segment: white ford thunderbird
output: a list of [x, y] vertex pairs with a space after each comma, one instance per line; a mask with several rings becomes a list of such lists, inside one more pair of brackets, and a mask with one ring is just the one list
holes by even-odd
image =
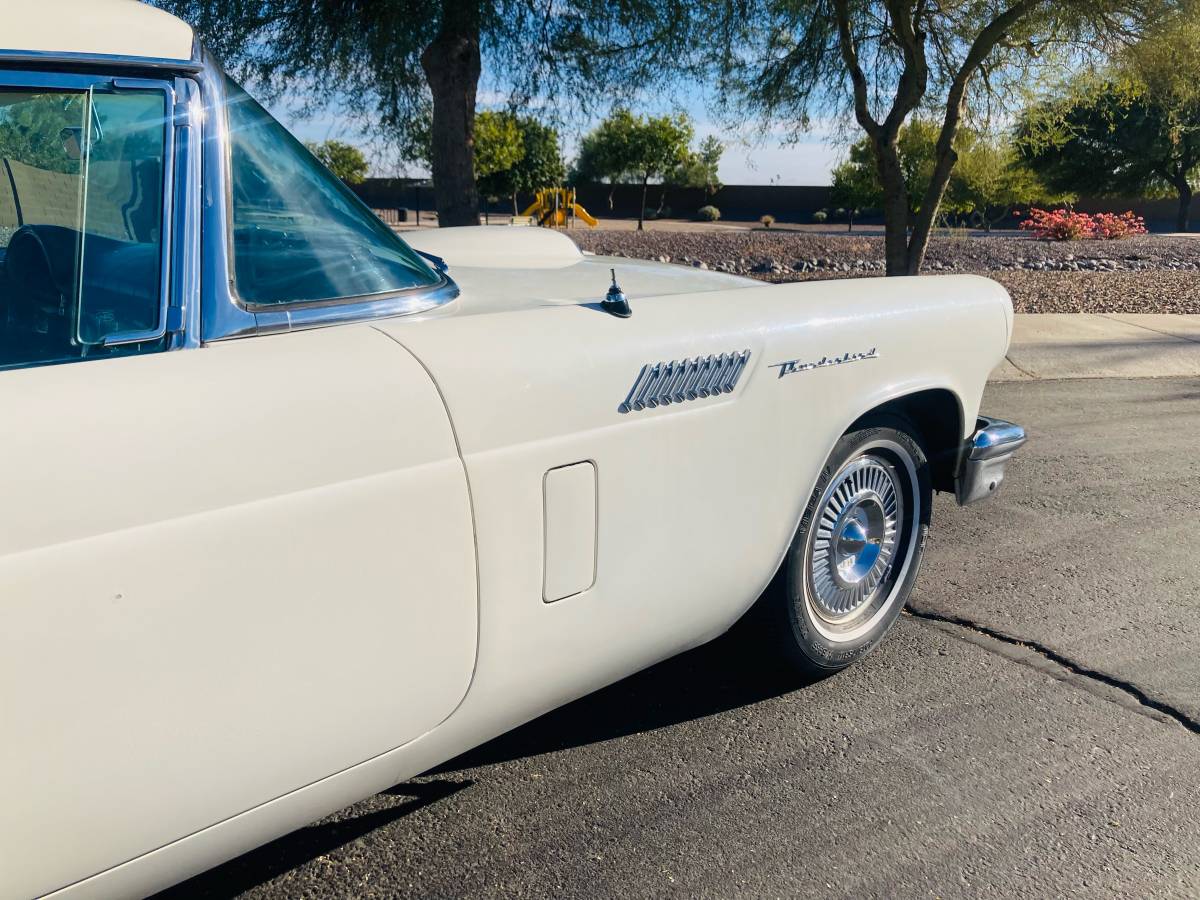
[[900, 612], [918, 572], [935, 489], [969, 503], [993, 493], [1024, 433], [977, 413], [986, 377], [1008, 347], [1013, 311], [1004, 290], [983, 278], [947, 277], [771, 286], [683, 267], [582, 255], [564, 235], [532, 228], [444, 229], [397, 238], [208, 57], [186, 24], [132, 0], [5, 2], [0, 55], [0, 416], [5, 425], [0, 532], [0, 896], [130, 896], [162, 887], [438, 764], [554, 707], [721, 634], [751, 610], [762, 641], [808, 679], [842, 669], [876, 646]]

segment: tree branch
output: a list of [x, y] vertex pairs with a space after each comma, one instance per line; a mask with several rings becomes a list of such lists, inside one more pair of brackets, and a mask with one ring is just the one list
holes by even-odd
[[842, 57], [853, 86], [855, 116], [861, 127], [873, 138], [877, 138], [881, 130], [879, 123], [871, 115], [868, 96], [868, 82], [860, 64], [857, 48], [851, 29], [849, 0], [833, 0], [839, 38], [839, 45]]
[[924, 195], [914, 228], [909, 267], [912, 272], [920, 265], [935, 215], [944, 194], [957, 158], [953, 145], [964, 112], [967, 88], [972, 78], [984, 63], [991, 52], [1011, 28], [1038, 6], [1044, 0], [1022, 0], [998, 15], [976, 36], [953, 79], [948, 93], [945, 117], [936, 146], [935, 167]]

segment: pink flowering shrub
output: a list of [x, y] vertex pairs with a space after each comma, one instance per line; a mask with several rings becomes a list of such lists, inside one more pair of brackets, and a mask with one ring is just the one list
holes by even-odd
[[1130, 211], [1122, 214], [1100, 213], [1093, 215], [1062, 209], [1049, 211], [1032, 207], [1029, 212], [1028, 217], [1018, 225], [1021, 230], [1030, 231], [1035, 238], [1056, 241], [1069, 241], [1089, 239], [1114, 240], [1146, 233], [1144, 220]]
[[1147, 233], [1143, 218], [1135, 215], [1131, 210], [1119, 215], [1108, 213], [1095, 214], [1092, 218], [1093, 226], [1093, 234], [1095, 238], [1105, 240], [1116, 240]]

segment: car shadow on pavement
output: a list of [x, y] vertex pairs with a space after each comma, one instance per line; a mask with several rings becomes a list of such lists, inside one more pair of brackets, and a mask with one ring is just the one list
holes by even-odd
[[303, 864], [319, 858], [379, 828], [392, 823], [471, 786], [473, 781], [436, 779], [402, 784], [380, 794], [412, 798], [392, 806], [348, 818], [310, 825], [284, 836], [154, 896], [154, 900], [179, 900], [183, 898], [228, 897], [247, 891]]
[[385, 808], [309, 825], [156, 895], [154, 900], [233, 896], [249, 890], [475, 784], [471, 777], [443, 777], [466, 770], [621, 737], [709, 716], [785, 694], [803, 685], [795, 675], [769, 663], [737, 626], [732, 632], [706, 645], [670, 659], [551, 712], [462, 755], [425, 774], [420, 781], [403, 782], [363, 802], [376, 805], [391, 797], [412, 799]]
[[785, 694], [804, 686], [796, 674], [766, 660], [736, 627], [732, 632], [696, 649], [670, 659], [544, 715], [438, 767], [428, 774], [440, 775], [561, 750], [661, 728], [710, 716]]

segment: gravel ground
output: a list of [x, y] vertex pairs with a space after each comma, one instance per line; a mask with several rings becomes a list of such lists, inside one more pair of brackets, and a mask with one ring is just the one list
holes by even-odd
[[[986, 275], [1000, 281], [1011, 293], [1017, 312], [1152, 312], [1200, 314], [1200, 239], [1149, 235], [1117, 242], [1050, 243], [1008, 235], [932, 239], [925, 270], [931, 273], [966, 272]], [[570, 236], [584, 249], [601, 254], [653, 259], [736, 273], [774, 282], [877, 276], [883, 273], [883, 240], [878, 237], [755, 232], [571, 232]]]

